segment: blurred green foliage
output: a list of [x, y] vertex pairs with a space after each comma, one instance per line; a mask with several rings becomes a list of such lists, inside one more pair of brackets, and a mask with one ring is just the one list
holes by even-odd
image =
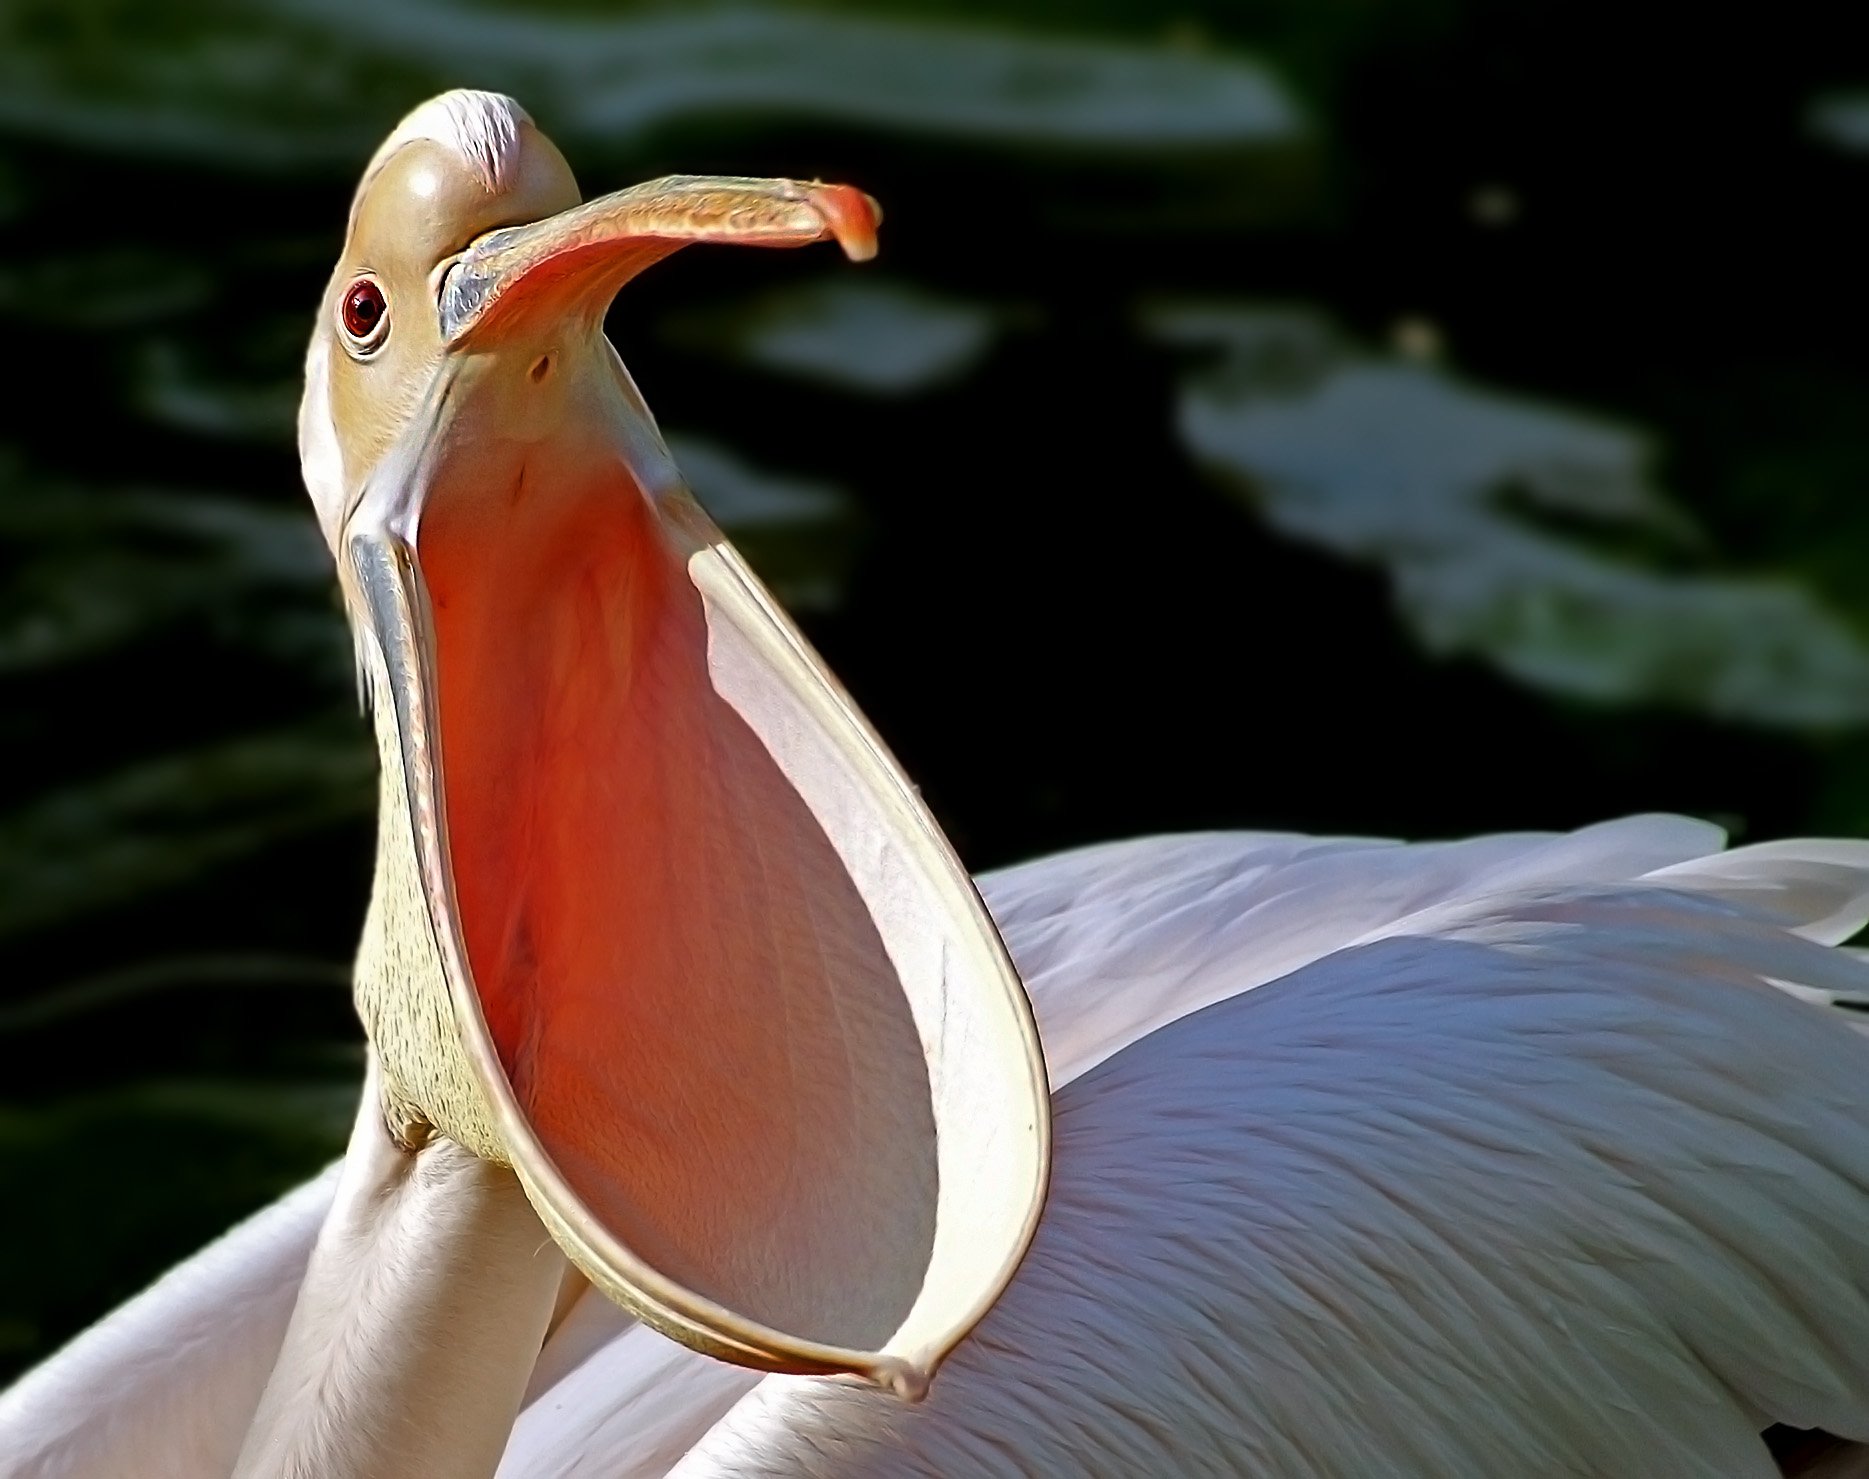
[[0, 419], [0, 1102], [0, 1372], [24, 1364], [337, 1150], [360, 1055], [345, 980], [369, 871], [372, 767], [324, 552], [300, 496], [290, 436], [300, 353], [358, 166], [403, 110], [452, 84], [511, 90], [558, 140], [593, 191], [679, 168], [853, 179], [886, 202], [883, 259], [860, 274], [830, 256], [685, 256], [628, 291], [611, 326], [698, 491], [805, 621], [978, 866], [1127, 830], [1233, 825], [1426, 834], [1568, 824], [1643, 806], [1693, 810], [1751, 832], [1869, 832], [1869, 438], [1864, 435], [1869, 98], [1837, 8], [1789, 4], [1732, 29], [1588, 0], [1194, 0], [1169, 11], [1124, 0], [958, 0], [720, 9], [310, 0], [148, 6], [128, 0], [15, 0], [0, 12], [0, 322], [11, 359]]

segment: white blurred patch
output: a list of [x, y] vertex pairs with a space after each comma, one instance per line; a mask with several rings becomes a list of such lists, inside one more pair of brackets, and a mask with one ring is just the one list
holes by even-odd
[[1158, 340], [1204, 354], [1183, 380], [1178, 415], [1181, 434], [1197, 459], [1237, 487], [1279, 532], [1388, 571], [1402, 618], [1430, 652], [1477, 655], [1532, 686], [1601, 701], [1655, 703], [1756, 723], [1824, 728], [1869, 722], [1869, 647], [1843, 620], [1792, 580], [1719, 571], [1694, 524], [1650, 481], [1652, 445], [1643, 433], [1603, 418], [1482, 389], [1431, 363], [1376, 356], [1350, 343], [1321, 315], [1307, 309], [1236, 305], [1176, 305], [1149, 312], [1145, 326]]
[[785, 289], [724, 309], [695, 315], [671, 326], [671, 338], [720, 350], [764, 368], [863, 393], [907, 396], [957, 379], [973, 368], [990, 348], [998, 328], [993, 309], [944, 297], [898, 283], [837, 279]]

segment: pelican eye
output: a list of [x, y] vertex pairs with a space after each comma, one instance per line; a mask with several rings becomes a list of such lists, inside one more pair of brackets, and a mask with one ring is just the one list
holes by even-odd
[[346, 290], [340, 306], [340, 319], [345, 332], [355, 349], [367, 351], [376, 347], [387, 333], [388, 306], [380, 286], [373, 279], [361, 278]]

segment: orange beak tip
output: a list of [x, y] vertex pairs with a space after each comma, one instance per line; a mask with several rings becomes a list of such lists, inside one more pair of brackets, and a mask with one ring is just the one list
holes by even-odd
[[873, 259], [877, 250], [876, 233], [882, 217], [881, 208], [874, 198], [849, 185], [816, 186], [811, 193], [812, 202], [822, 217], [828, 231], [837, 241], [851, 261], [859, 262]]

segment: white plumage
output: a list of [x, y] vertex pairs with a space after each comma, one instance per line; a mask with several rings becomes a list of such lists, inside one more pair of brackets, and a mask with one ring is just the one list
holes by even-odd
[[[1056, 1165], [1046, 1220], [1015, 1283], [917, 1408], [845, 1382], [758, 1376], [687, 1353], [587, 1295], [547, 1342], [500, 1474], [506, 1479], [552, 1476], [1163, 1475], [1774, 1475], [1758, 1430], [1777, 1421], [1869, 1442], [1869, 1043], [1836, 999], [1869, 1000], [1869, 967], [1836, 945], [1869, 918], [1869, 844], [1795, 842], [1723, 852], [1713, 827], [1655, 816], [1573, 832], [1419, 846], [1251, 834], [1161, 838], [1089, 849], [987, 876], [981, 885], [1034, 996], [1056, 1091]], [[162, 1280], [0, 1399], [0, 1472], [30, 1478], [226, 1473], [271, 1363], [334, 1177], [328, 1173]]]

